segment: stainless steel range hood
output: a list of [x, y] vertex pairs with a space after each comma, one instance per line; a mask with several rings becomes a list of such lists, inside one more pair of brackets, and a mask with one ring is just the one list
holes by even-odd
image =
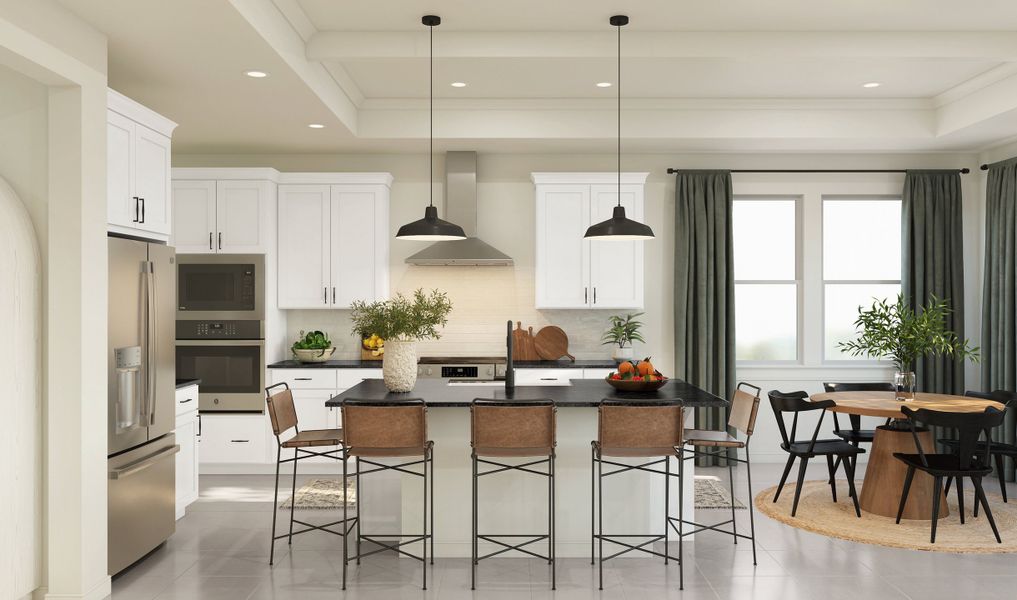
[[406, 259], [406, 264], [429, 266], [513, 266], [513, 259], [482, 240], [476, 237], [477, 221], [477, 152], [458, 151], [446, 153], [446, 180], [445, 219], [461, 226], [469, 238], [462, 240], [437, 242]]

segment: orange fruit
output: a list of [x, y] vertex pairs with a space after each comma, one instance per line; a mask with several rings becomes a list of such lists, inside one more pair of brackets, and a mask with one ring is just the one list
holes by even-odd
[[618, 372], [620, 375], [624, 375], [628, 373], [632, 373], [635, 371], [635, 367], [630, 361], [626, 361], [618, 364]]
[[648, 357], [640, 362], [637, 367], [639, 374], [644, 376], [653, 374], [655, 373], [655, 369], [653, 365], [650, 361], [650, 357]]

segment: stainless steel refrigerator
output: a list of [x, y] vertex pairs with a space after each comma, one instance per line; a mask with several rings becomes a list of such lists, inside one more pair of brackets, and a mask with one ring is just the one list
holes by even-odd
[[175, 532], [175, 455], [179, 450], [172, 432], [175, 425], [175, 368], [174, 335], [176, 299], [175, 250], [169, 246], [112, 237], [108, 240], [108, 530], [108, 569], [110, 574], [116, 574], [158, 546]]

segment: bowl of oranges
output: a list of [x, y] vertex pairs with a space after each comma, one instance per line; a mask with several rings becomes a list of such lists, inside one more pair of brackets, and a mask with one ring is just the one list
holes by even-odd
[[665, 385], [668, 379], [655, 369], [649, 357], [638, 362], [625, 361], [619, 364], [617, 371], [613, 372], [606, 377], [607, 383], [619, 391], [639, 392], [656, 391]]

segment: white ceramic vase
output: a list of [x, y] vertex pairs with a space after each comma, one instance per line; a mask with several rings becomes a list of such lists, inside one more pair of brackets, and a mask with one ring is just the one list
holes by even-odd
[[634, 356], [633, 349], [631, 346], [621, 347], [615, 346], [612, 354], [612, 358], [619, 363], [626, 361], [632, 360]]
[[392, 392], [411, 392], [417, 379], [417, 357], [415, 340], [387, 340], [385, 346], [385, 351], [383, 355], [383, 377], [386, 388]]

